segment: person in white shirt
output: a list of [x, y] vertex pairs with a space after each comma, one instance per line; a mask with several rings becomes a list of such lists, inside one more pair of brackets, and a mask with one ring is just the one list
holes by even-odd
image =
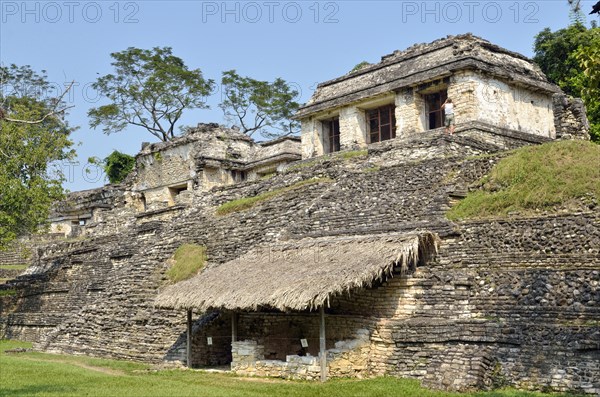
[[452, 135], [454, 132], [454, 125], [455, 127], [454, 118], [454, 106], [451, 99], [447, 98], [445, 102], [441, 105], [441, 109], [443, 109], [445, 113], [445, 133]]

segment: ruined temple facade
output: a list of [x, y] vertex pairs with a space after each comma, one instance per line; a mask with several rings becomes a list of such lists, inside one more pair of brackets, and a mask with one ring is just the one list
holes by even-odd
[[[0, 264], [30, 263], [29, 268], [0, 287], [0, 336], [32, 341], [39, 350], [200, 367], [227, 365], [240, 374], [314, 380], [320, 377], [323, 353], [327, 377], [367, 377], [383, 375], [418, 378], [425, 386], [458, 391], [511, 385], [523, 389], [577, 390], [592, 395], [600, 393], [600, 207], [584, 203], [532, 216], [514, 215], [505, 219], [449, 221], [445, 212], [485, 177], [510, 149], [568, 138], [585, 138], [589, 127], [580, 100], [564, 97], [527, 59], [472, 36], [459, 35], [385, 56], [381, 63], [323, 84], [298, 115], [303, 124], [302, 142], [292, 137], [259, 144], [224, 126], [203, 124], [172, 142], [142, 146], [134, 171], [122, 184], [71, 194], [69, 200], [54, 207], [54, 234], [24, 243], [19, 249], [0, 254]], [[184, 243], [205, 246], [208, 259], [202, 272], [188, 280], [172, 285], [166, 275], [175, 251]], [[449, 137], [436, 127], [441, 115], [424, 113], [423, 100], [444, 91], [456, 101], [457, 133]], [[366, 115], [386, 105], [397, 136], [372, 142]], [[336, 113], [339, 117], [339, 148], [347, 154], [328, 153], [324, 131]], [[267, 198], [246, 209], [225, 214], [218, 211], [223, 204], [264, 194]], [[386, 137], [379, 110], [378, 138]], [[501, 102], [485, 101], [488, 90]], [[535, 99], [518, 101], [520, 91]]]
[[163, 210], [190, 202], [194, 192], [208, 192], [211, 188], [256, 180], [283, 170], [287, 164], [300, 159], [300, 138], [292, 136], [286, 136], [270, 141], [257, 143], [251, 138], [235, 129], [228, 128], [214, 124], [200, 124], [194, 128], [190, 128], [182, 135], [168, 142], [150, 144], [144, 143], [140, 152], [136, 155], [134, 172], [121, 184], [105, 186], [101, 188], [72, 193], [66, 200], [56, 204], [50, 217], [50, 232], [71, 237], [81, 236], [90, 226], [102, 222], [102, 215], [108, 210], [118, 207], [128, 208], [138, 214], [154, 211]]
[[182, 194], [193, 190], [208, 191], [213, 187], [230, 185], [236, 183], [255, 180], [282, 170], [285, 165], [300, 158], [299, 141], [297, 137], [289, 136], [266, 142], [258, 143], [239, 131], [222, 127], [215, 124], [202, 124], [195, 128], [188, 130], [185, 135], [166, 143], [144, 145], [141, 152], [136, 156], [136, 174], [133, 178], [133, 191], [139, 195], [146, 209], [155, 209], [174, 205], [182, 200]]
[[555, 112], [563, 112], [553, 101], [553, 96], [564, 97], [558, 87], [550, 83], [538, 67], [522, 55], [505, 49], [472, 35], [452, 36], [426, 44], [421, 44], [382, 57], [381, 62], [367, 66], [338, 78], [319, 84], [311, 99], [301, 108], [296, 116], [302, 122], [302, 157], [308, 158], [347, 149], [365, 149], [369, 144], [439, 129], [444, 125], [444, 114], [440, 107], [447, 97], [454, 101], [456, 129], [465, 135], [498, 128], [510, 133], [556, 139]]

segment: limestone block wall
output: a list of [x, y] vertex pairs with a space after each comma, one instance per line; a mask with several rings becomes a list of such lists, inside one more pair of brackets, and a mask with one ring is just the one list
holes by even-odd
[[[309, 354], [316, 357], [319, 352], [319, 329], [320, 319], [319, 313], [243, 313], [238, 316], [238, 340], [256, 340], [264, 349], [264, 357], [268, 359], [285, 361], [287, 355], [302, 355]], [[356, 330], [362, 322], [361, 320], [341, 315], [343, 316], [326, 316], [326, 336], [328, 349], [335, 347], [335, 342], [352, 338]], [[307, 339], [308, 347], [302, 348], [301, 339]]]
[[368, 329], [357, 329], [353, 339], [336, 342], [334, 348], [327, 350], [327, 361], [328, 377], [333, 378], [345, 378], [352, 377], [361, 378], [370, 376], [369, 360], [371, 353], [371, 346], [369, 340], [370, 334]]
[[582, 100], [578, 98], [574, 98], [561, 94], [557, 94], [553, 96], [554, 121], [556, 128], [556, 137], [560, 139], [590, 139], [589, 132], [590, 126], [586, 116], [586, 111], [585, 106]]
[[[556, 134], [553, 111], [552, 96], [535, 92], [530, 89], [509, 84], [496, 78], [488, 77], [477, 73], [473, 73], [467, 78], [475, 83], [476, 87], [474, 92], [476, 107], [474, 118], [479, 121], [514, 130], [551, 138], [555, 138]], [[461, 110], [457, 105], [457, 115]]]
[[[261, 376], [278, 377], [290, 379], [315, 380], [319, 379], [321, 370], [319, 357], [310, 354], [302, 355], [286, 355], [285, 360], [271, 360], [265, 359], [265, 347], [254, 340], [246, 340], [242, 341], [232, 342], [232, 358], [231, 367], [232, 371], [238, 374], [248, 376]], [[336, 342], [335, 347], [326, 351], [327, 373], [327, 378], [350, 377], [362, 377], [368, 375], [368, 359], [369, 355], [368, 330], [359, 330], [358, 338], [350, 340]]]
[[396, 127], [397, 137], [405, 136], [423, 129], [420, 120], [421, 119], [417, 100], [415, 98], [414, 88], [406, 88], [400, 91], [399, 91], [395, 98], [395, 107]]
[[167, 148], [161, 151], [148, 154], [142, 156], [137, 159], [137, 170], [138, 174], [135, 185], [135, 189], [142, 191], [177, 184], [183, 184], [195, 177], [194, 162], [192, 158], [193, 144], [185, 144]]
[[279, 172], [284, 172], [289, 166], [289, 161], [275, 161], [271, 162], [266, 162], [262, 164], [254, 166], [246, 172], [246, 181], [255, 181], [265, 177], [269, 177], [274, 175]]
[[458, 124], [467, 122], [477, 120], [477, 113], [476, 92], [479, 88], [475, 72], [467, 71], [459, 71], [452, 76], [447, 91], [448, 98], [452, 99], [455, 109], [455, 123]]
[[460, 225], [459, 235], [445, 240], [437, 261], [427, 265], [408, 278], [395, 277], [373, 288], [354, 292], [350, 296], [334, 299], [330, 312], [353, 314], [366, 320], [362, 325], [371, 331], [369, 369], [371, 374], [389, 374], [419, 378], [430, 387], [461, 390], [510, 384], [522, 388], [550, 387], [556, 390], [581, 390], [591, 394], [598, 393], [600, 376], [599, 358], [600, 314], [598, 303], [600, 287], [600, 217], [593, 213], [579, 216], [554, 216], [510, 221], [465, 223]]
[[[193, 328], [192, 349], [192, 367], [197, 368], [212, 366], [218, 366], [229, 365], [232, 361], [232, 345], [231, 318], [230, 314], [216, 312], [207, 314], [197, 313], [195, 315], [200, 317], [197, 322], [197, 326]], [[181, 334], [181, 346], [185, 352], [187, 341], [186, 334]], [[185, 313], [181, 310], [181, 316], [184, 317]]]
[[349, 149], [354, 149], [365, 148], [368, 141], [365, 111], [357, 106], [351, 106], [340, 109], [340, 145], [342, 150]]
[[200, 154], [210, 158], [229, 159], [242, 159], [246, 160], [251, 159], [254, 151], [254, 143], [251, 138], [239, 132], [235, 134], [220, 134], [215, 137], [218, 139], [211, 139], [209, 134], [197, 144], [196, 151]]
[[234, 183], [235, 181], [230, 170], [221, 168], [213, 168], [205, 167], [201, 172], [201, 185], [203, 191], [207, 191], [211, 189], [216, 186], [230, 185]]
[[[10, 284], [17, 291], [15, 295], [2, 300], [2, 321], [5, 331], [4, 337], [34, 341], [38, 347], [49, 351], [82, 354], [156, 362], [161, 360], [180, 334], [185, 331], [185, 316], [178, 312], [158, 310], [153, 305], [152, 298], [165, 282], [164, 275], [166, 261], [183, 240], [192, 241], [192, 232], [184, 225], [176, 225], [177, 232], [170, 230], [162, 234], [162, 222], [155, 222], [146, 218], [126, 232], [100, 238], [90, 238], [70, 243], [61, 243], [46, 247], [34, 261], [39, 271]], [[10, 312], [3, 311], [10, 305]]]
[[31, 255], [30, 241], [23, 241], [17, 241], [10, 246], [5, 249], [0, 251], [0, 265], [18, 265], [26, 263]]
[[[439, 84], [439, 89], [446, 89], [455, 106], [455, 121], [457, 125], [476, 122], [489, 125], [493, 127], [510, 130], [527, 135], [533, 135], [552, 139], [556, 137], [555, 123], [573, 131], [575, 126], [582, 126], [580, 121], [582, 112], [577, 106], [563, 106], [557, 102], [553, 105], [552, 95], [538, 93], [526, 88], [506, 83], [496, 78], [489, 77], [475, 71], [458, 71], [449, 78], [447, 84]], [[399, 89], [390, 99], [395, 103], [396, 131], [397, 138], [428, 130], [425, 110], [424, 93], [435, 92], [435, 86], [431, 86], [424, 91], [419, 91], [418, 86]], [[389, 102], [385, 96], [378, 99], [367, 99], [333, 109], [320, 115], [340, 114], [340, 138], [342, 150], [364, 148], [368, 143], [365, 109]], [[326, 132], [318, 115], [302, 120], [302, 159], [322, 155], [328, 152], [328, 145], [325, 141]], [[561, 116], [555, 121], [555, 111], [560, 111]], [[562, 112], [562, 108], [572, 110]]]
[[[165, 283], [166, 261], [182, 242], [207, 245], [210, 265], [217, 266], [244, 253], [256, 245], [308, 236], [432, 230], [444, 238], [437, 260], [422, 267], [409, 278], [395, 277], [370, 289], [335, 298], [327, 312], [328, 349], [335, 349], [335, 342], [355, 338], [350, 332], [365, 328], [369, 333], [368, 373], [415, 377], [434, 387], [466, 389], [502, 382], [528, 388], [580, 389], [598, 393], [598, 306], [600, 224], [597, 212], [499, 221], [453, 223], [444, 219], [454, 191], [464, 189], [487, 173], [501, 155], [470, 158], [473, 153], [493, 153], [494, 146], [479, 140], [420, 133], [408, 140], [374, 145], [368, 158], [324, 159], [267, 180], [215, 188], [208, 194], [194, 195], [192, 205], [144, 214], [107, 211], [93, 233], [78, 241], [55, 243], [39, 247], [33, 261], [37, 271], [8, 284], [17, 294], [0, 298], [0, 330], [8, 337], [33, 340], [38, 347], [51, 351], [160, 362], [185, 332], [185, 312], [156, 309], [152, 301]], [[240, 313], [239, 340], [252, 339], [265, 346], [265, 358], [286, 359], [279, 352], [297, 353], [301, 330], [309, 340], [308, 354], [317, 355], [318, 317], [312, 313]], [[334, 182], [307, 186], [276, 197], [249, 210], [217, 217], [216, 207], [227, 201], [279, 188], [316, 176], [332, 178]], [[217, 356], [220, 363], [230, 341], [230, 323], [226, 314], [197, 330], [194, 345], [199, 358]], [[212, 344], [212, 354], [199, 345], [208, 337], [222, 335], [221, 344]], [[403, 157], [413, 146], [419, 157]]]
[[329, 153], [330, 150], [327, 138], [328, 131], [324, 124], [325, 121], [335, 117], [339, 117], [340, 127], [340, 145], [342, 150], [359, 149], [367, 147], [367, 131], [365, 111], [362, 107], [365, 103], [361, 103], [340, 108], [302, 120], [301, 146], [303, 159], [319, 156]]
[[298, 144], [300, 138], [296, 137], [283, 137], [272, 141], [263, 143], [255, 149], [253, 156], [256, 160], [272, 158], [283, 153], [294, 154], [300, 154], [300, 148]]
[[313, 117], [302, 119], [301, 128], [301, 154], [303, 159], [309, 158], [322, 155], [325, 153], [322, 141], [319, 137], [322, 136], [322, 124]]
[[[117, 209], [104, 213], [90, 229], [92, 233], [82, 240], [45, 246], [35, 261], [38, 277], [15, 284], [17, 295], [1, 299], [10, 310], [3, 311], [2, 321], [10, 337], [31, 339], [43, 342], [42, 346], [56, 351], [79, 352], [116, 357], [128, 357], [153, 361], [161, 359], [184, 330], [182, 314], [155, 310], [151, 302], [160, 287], [166, 261], [183, 241], [207, 245], [211, 262], [217, 264], [237, 257], [256, 245], [295, 235], [310, 233], [331, 233], [334, 226], [341, 231], [349, 228], [360, 232], [367, 224], [372, 227], [405, 228], [414, 215], [410, 210], [396, 215], [396, 209], [388, 206], [372, 206], [369, 197], [403, 191], [405, 186], [418, 193], [409, 199], [398, 196], [408, 207], [416, 208], [423, 195], [429, 194], [430, 178], [406, 174], [408, 168], [391, 167], [388, 171], [363, 173], [361, 168], [371, 166], [355, 160], [324, 168], [319, 164], [255, 183], [219, 188], [209, 195], [197, 195], [192, 206], [185, 210], [174, 206], [171, 210], [137, 214]], [[302, 178], [309, 178], [320, 172], [340, 183], [313, 185], [273, 199], [251, 210], [220, 217], [215, 216], [215, 208], [222, 203], [236, 198], [252, 196], [271, 189], [289, 185]], [[438, 165], [424, 163], [414, 175], [421, 173], [442, 174]], [[343, 203], [351, 195], [356, 205], [336, 208], [334, 202]], [[447, 201], [442, 189], [435, 188], [441, 204]], [[389, 176], [407, 178], [401, 184]], [[66, 285], [67, 280], [81, 280], [81, 286], [73, 281]], [[489, 168], [489, 159], [481, 163]], [[455, 166], [460, 168], [471, 169], [468, 165]], [[395, 219], [384, 224], [383, 218]], [[138, 312], [140, 320], [133, 321]], [[469, 178], [479, 175], [467, 173]]]

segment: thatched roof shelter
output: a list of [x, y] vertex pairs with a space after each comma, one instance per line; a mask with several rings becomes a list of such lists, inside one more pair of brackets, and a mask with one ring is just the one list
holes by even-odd
[[359, 288], [372, 286], [374, 282], [393, 276], [394, 271], [403, 273], [416, 268], [418, 263], [427, 261], [431, 255], [437, 252], [438, 236], [428, 232], [409, 234], [390, 234], [373, 236], [309, 238], [290, 243], [256, 248], [236, 259], [223, 264], [208, 267], [195, 277], [168, 287], [156, 298], [156, 306], [167, 308], [209, 310], [207, 309], [255, 310], [262, 308], [272, 308], [282, 310], [298, 310], [313, 309], [324, 305], [330, 297]]

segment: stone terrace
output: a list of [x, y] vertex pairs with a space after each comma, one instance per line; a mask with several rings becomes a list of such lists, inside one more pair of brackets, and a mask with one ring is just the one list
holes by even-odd
[[[504, 155], [483, 139], [442, 136], [439, 132], [371, 146], [368, 157], [360, 152], [350, 156], [334, 155], [300, 163], [269, 179], [214, 188], [207, 194], [195, 194], [190, 205], [139, 215], [123, 213], [112, 221], [119, 232], [51, 244], [35, 251], [30, 272], [5, 286], [16, 290], [16, 295], [0, 297], [1, 330], [6, 337], [32, 340], [44, 350], [158, 362], [173, 352], [184, 330], [185, 313], [155, 309], [152, 301], [166, 281], [167, 260], [181, 243], [204, 244], [208, 249], [210, 267], [235, 258], [259, 244], [320, 235], [382, 233], [423, 229], [437, 232], [443, 239], [439, 256], [407, 279], [396, 277], [373, 289], [354, 291], [350, 298], [340, 297], [333, 301], [327, 317], [341, 325], [331, 333], [328, 345], [352, 337], [337, 331], [350, 327], [370, 330], [369, 373], [416, 377], [429, 386], [461, 390], [507, 383], [525, 388], [580, 389], [590, 393], [600, 392], [600, 326], [599, 321], [600, 215], [597, 210], [582, 209], [582, 213], [495, 221], [452, 223], [443, 216], [453, 200], [462, 195]], [[287, 192], [246, 211], [220, 216], [215, 215], [218, 204], [290, 185], [314, 177], [330, 178], [334, 182], [309, 185]], [[195, 340], [229, 332], [226, 313], [196, 327]], [[241, 331], [248, 337], [261, 337], [253, 327]], [[245, 313], [251, 321], [263, 321], [260, 313]], [[400, 155], [412, 148], [419, 148], [410, 159]]]

